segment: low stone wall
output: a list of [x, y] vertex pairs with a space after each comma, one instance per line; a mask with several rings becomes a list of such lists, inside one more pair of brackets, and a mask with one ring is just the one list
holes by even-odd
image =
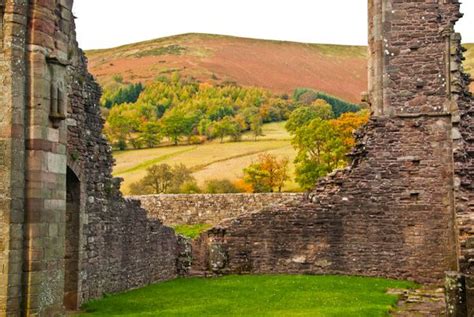
[[159, 219], [166, 225], [175, 225], [204, 223], [215, 225], [224, 220], [224, 219], [233, 218], [256, 211], [271, 205], [275, 205], [294, 200], [302, 200], [304, 194], [300, 193], [260, 193], [258, 194], [218, 194], [170, 195], [166, 194], [160, 195], [134, 196], [129, 198], [136, 200], [141, 201], [142, 207], [148, 211], [149, 217]]

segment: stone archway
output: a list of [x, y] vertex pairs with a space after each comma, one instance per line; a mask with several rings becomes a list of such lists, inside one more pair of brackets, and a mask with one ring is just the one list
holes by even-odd
[[80, 236], [80, 221], [81, 199], [81, 187], [80, 180], [72, 170], [68, 166], [66, 177], [66, 215], [65, 238], [65, 255], [64, 290], [64, 305], [67, 310], [74, 310], [78, 308], [79, 268]]

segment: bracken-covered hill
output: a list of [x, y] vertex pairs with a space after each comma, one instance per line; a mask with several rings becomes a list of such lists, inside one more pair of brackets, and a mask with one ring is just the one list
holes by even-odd
[[160, 76], [179, 71], [183, 77], [191, 76], [204, 82], [221, 83], [228, 81], [245, 86], [256, 86], [270, 89], [276, 93], [291, 93], [295, 88], [304, 87], [317, 89], [353, 102], [359, 102], [361, 92], [367, 91], [367, 67], [366, 63], [367, 47], [357, 46], [324, 45], [249, 39], [226, 36], [202, 34], [184, 34], [110, 49], [87, 51], [91, 71], [102, 85], [106, 86], [112, 82], [115, 75], [120, 74], [126, 82], [149, 82]]
[[[359, 102], [361, 92], [367, 91], [367, 49], [363, 46], [352, 46], [313, 44], [262, 40], [207, 34], [186, 34], [127, 45], [111, 49], [86, 51], [90, 63], [89, 68], [103, 86], [113, 83], [114, 76], [119, 75], [127, 82], [149, 82], [160, 76], [178, 72], [184, 77], [192, 76], [200, 81], [214, 83], [233, 82], [245, 86], [257, 86], [269, 89], [276, 93], [290, 93], [297, 87], [308, 87], [334, 95], [352, 102]], [[474, 45], [469, 44], [465, 69], [474, 73]]]

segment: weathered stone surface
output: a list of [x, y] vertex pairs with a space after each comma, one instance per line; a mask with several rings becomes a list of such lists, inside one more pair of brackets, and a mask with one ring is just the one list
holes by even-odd
[[65, 308], [75, 308], [84, 301], [102, 296], [106, 293], [122, 291], [176, 276], [178, 244], [174, 232], [156, 220], [150, 220], [138, 203], [124, 199], [111, 175], [113, 160], [110, 148], [102, 134], [103, 123], [99, 107], [100, 89], [86, 69], [86, 61], [76, 42], [72, 14], [72, 0], [0, 0], [0, 141], [0, 290], [0, 316], [59, 316], [64, 314]]
[[370, 28], [369, 98], [374, 114], [368, 125], [359, 132], [350, 167], [321, 181], [309, 196], [239, 216], [223, 222], [191, 244], [155, 219], [150, 219], [138, 202], [124, 199], [119, 191], [120, 182], [111, 177], [113, 161], [110, 148], [102, 134], [103, 123], [98, 104], [100, 89], [86, 69], [86, 60], [76, 44], [71, 0], [0, 0], [0, 266], [0, 316], [62, 316], [66, 307], [72, 308], [86, 300], [186, 274], [267, 273], [335, 273], [406, 278], [429, 283], [441, 283], [446, 270], [455, 270], [463, 283], [452, 283], [448, 289], [451, 294], [464, 294], [461, 307], [456, 311], [469, 316], [473, 310], [474, 216], [473, 176], [474, 172], [474, 104], [467, 87], [471, 79], [462, 72], [460, 38], [452, 29], [460, 16], [458, 0], [369, 0]]
[[216, 225], [225, 219], [232, 218], [245, 214], [260, 210], [264, 207], [281, 204], [291, 200], [302, 200], [305, 194], [289, 193], [261, 193], [257, 194], [207, 194], [185, 195], [170, 195], [166, 194], [162, 195], [134, 196], [128, 198], [140, 201], [143, 208], [147, 210], [149, 216], [160, 220], [166, 225], [173, 226], [187, 224], [191, 225], [204, 223], [207, 224]]
[[[358, 143], [352, 154], [351, 166], [322, 180], [306, 200], [264, 210], [223, 222], [195, 241], [193, 271], [197, 274], [260, 273], [332, 273], [366, 275], [410, 279], [426, 283], [443, 283], [445, 271], [458, 269], [457, 248], [461, 249], [461, 269], [474, 262], [464, 258], [473, 254], [468, 248], [472, 247], [472, 165], [473, 159], [469, 144], [472, 140], [472, 100], [465, 87], [466, 80], [460, 66], [461, 57], [457, 42], [452, 49], [452, 42], [458, 39], [452, 28], [460, 16], [458, 1], [388, 1], [374, 0], [369, 2], [370, 16], [370, 99], [375, 114], [368, 125], [357, 134]], [[226, 256], [215, 259], [215, 250]], [[460, 243], [458, 247], [458, 226], [461, 230]], [[459, 111], [453, 107], [453, 101], [458, 104]]]

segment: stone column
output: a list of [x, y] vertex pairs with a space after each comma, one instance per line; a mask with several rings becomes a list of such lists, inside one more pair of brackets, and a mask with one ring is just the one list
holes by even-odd
[[65, 100], [59, 100], [68, 95], [63, 92], [68, 86], [67, 68], [69, 64], [68, 57], [72, 17], [71, 10], [73, 1], [51, 1], [31, 0], [28, 15], [29, 23], [28, 46], [26, 59], [28, 72], [27, 121], [28, 125], [26, 139], [26, 219], [24, 281], [24, 296], [23, 306], [25, 316], [58, 316], [64, 314], [64, 274], [66, 195], [67, 130], [64, 121], [65, 117], [64, 108]]
[[383, 44], [383, 0], [368, 0], [368, 10], [369, 46], [368, 78], [369, 84], [369, 102], [374, 113], [377, 116], [383, 115], [383, 67], [384, 63]]
[[19, 316], [21, 308], [21, 289], [23, 250], [24, 193], [24, 166], [25, 154], [24, 150], [25, 88], [25, 39], [27, 20], [27, 0], [1, 0], [0, 5], [0, 133], [0, 286], [0, 316]]

